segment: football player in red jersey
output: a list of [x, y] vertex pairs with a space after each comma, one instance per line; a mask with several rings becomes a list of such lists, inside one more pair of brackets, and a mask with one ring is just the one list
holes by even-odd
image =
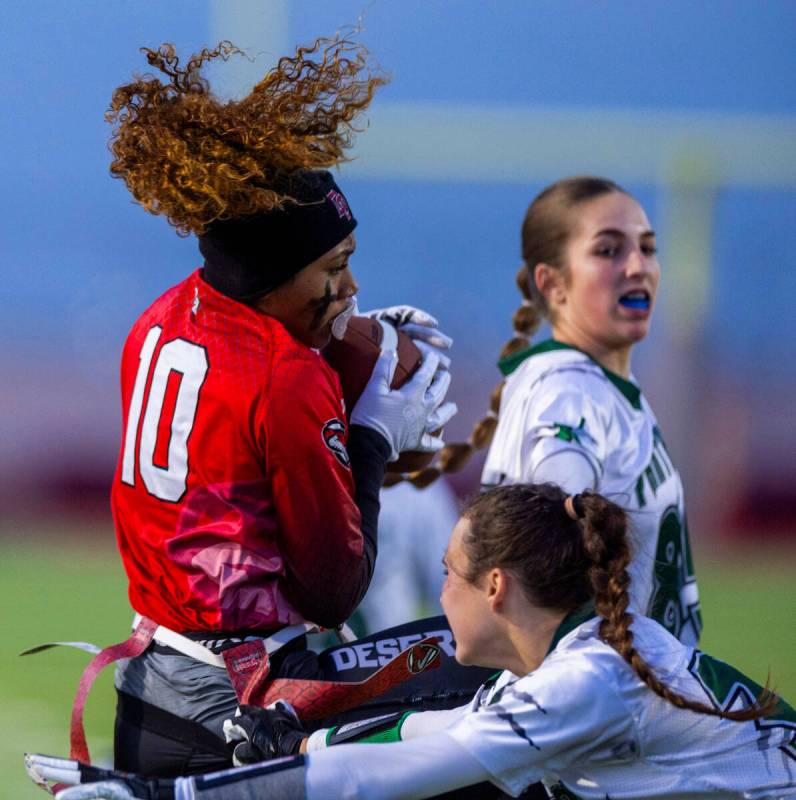
[[[242, 100], [222, 104], [199, 73], [206, 61], [231, 56], [232, 45], [202, 51], [182, 68], [171, 44], [145, 54], [168, 80], [142, 76], [115, 90], [108, 118], [114, 125], [112, 175], [122, 178], [143, 208], [166, 216], [179, 232], [197, 234], [205, 265], [157, 299], [139, 318], [126, 340], [122, 362], [123, 439], [111, 497], [118, 543], [128, 577], [131, 605], [144, 617], [201, 645], [211, 658], [196, 658], [158, 638], [142, 655], [120, 663], [117, 673], [116, 767], [148, 774], [172, 775], [203, 771], [229, 761], [220, 726], [238, 704], [227, 672], [210, 662], [228, 646], [312, 622], [329, 628], [343, 624], [367, 590], [376, 557], [378, 494], [386, 463], [405, 449], [439, 450], [443, 443], [427, 432], [440, 429], [456, 410], [444, 399], [450, 379], [432, 348], [415, 376], [399, 390], [389, 389], [396, 354], [383, 352], [356, 407], [345, 409], [338, 377], [317, 350], [343, 327], [358, 287], [348, 265], [355, 248], [355, 220], [344, 195], [325, 168], [339, 162], [350, 141], [353, 121], [385, 79], [368, 68], [366, 50], [345, 36], [318, 42], [283, 60]], [[300, 635], [271, 656], [271, 675], [312, 678], [316, 663]]]

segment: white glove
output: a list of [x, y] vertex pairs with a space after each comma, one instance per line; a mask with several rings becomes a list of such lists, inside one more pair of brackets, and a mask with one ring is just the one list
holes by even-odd
[[[427, 430], [430, 431], [440, 431], [450, 420], [457, 412], [458, 408], [454, 402], [450, 401], [440, 405], [436, 411], [429, 415], [427, 422]], [[419, 446], [410, 449], [415, 451], [424, 452], [438, 452], [446, 445], [441, 435], [433, 435], [428, 431], [422, 437]]]
[[412, 342], [419, 351], [425, 356], [433, 353], [438, 357], [439, 361], [438, 370], [449, 370], [451, 365], [451, 359], [446, 354], [436, 347], [432, 346], [421, 340], [416, 339]]
[[376, 309], [365, 312], [360, 312], [361, 316], [388, 322], [408, 335], [414, 340], [419, 340], [441, 350], [449, 350], [453, 340], [438, 329], [439, 322], [425, 311], [406, 305], [398, 305], [382, 309]]
[[160, 800], [182, 796], [194, 796], [190, 794], [180, 795], [180, 785], [192, 784], [192, 779], [180, 778], [175, 781], [170, 779], [143, 778], [133, 774], [99, 768], [71, 759], [34, 754], [25, 754], [25, 766], [29, 776], [36, 784], [51, 793], [50, 783], [71, 785], [57, 793], [56, 800]]
[[431, 349], [425, 355], [422, 363], [413, 377], [399, 389], [392, 390], [390, 386], [398, 360], [395, 350], [383, 350], [375, 365], [370, 379], [350, 415], [350, 423], [365, 426], [377, 431], [387, 440], [391, 450], [389, 461], [396, 461], [402, 451], [415, 450], [434, 452], [443, 446], [440, 438], [431, 436], [428, 431], [438, 429], [449, 421], [458, 409], [453, 402], [443, 403], [451, 378], [450, 373], [439, 369], [439, 356]]

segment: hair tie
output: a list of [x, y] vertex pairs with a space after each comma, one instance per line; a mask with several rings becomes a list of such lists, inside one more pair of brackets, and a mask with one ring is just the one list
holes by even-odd
[[498, 415], [494, 410], [490, 409], [485, 413], [485, 418], [492, 418], [497, 419]]
[[529, 307], [533, 305], [532, 301], [526, 298], [523, 298], [521, 305], [523, 307]]
[[570, 518], [576, 521], [586, 515], [583, 507], [581, 494], [575, 494], [567, 497], [564, 502], [565, 511]]

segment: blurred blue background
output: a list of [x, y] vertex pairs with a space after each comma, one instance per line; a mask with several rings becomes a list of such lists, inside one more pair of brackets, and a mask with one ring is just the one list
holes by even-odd
[[[360, 308], [407, 301], [431, 309], [456, 338], [453, 393], [462, 410], [448, 438], [464, 437], [482, 413], [498, 374], [494, 364], [520, 298], [513, 282], [519, 262], [519, 227], [527, 204], [546, 183], [568, 174], [593, 172], [619, 180], [642, 202], [660, 236], [663, 287], [651, 337], [637, 350], [633, 369], [654, 406], [685, 479], [695, 538], [719, 534], [738, 537], [793, 536], [796, 505], [796, 379], [794, 361], [796, 278], [796, 3], [781, 2], [659, 0], [602, 2], [581, 0], [416, 0], [256, 2], [232, 1], [27, 3], [5, 2], [0, 51], [2, 191], [0, 201], [2, 384], [0, 391], [0, 513], [8, 520], [39, 515], [108, 517], [107, 494], [120, 438], [117, 374], [121, 346], [130, 324], [156, 296], [201, 264], [195, 243], [135, 206], [122, 183], [108, 178], [108, 126], [102, 119], [113, 89], [147, 66], [137, 48], [171, 41], [183, 55], [228, 37], [255, 57], [214, 68], [210, 78], [220, 94], [241, 94], [283, 53], [359, 20], [365, 43], [393, 80], [373, 102], [370, 128], [361, 135], [340, 179], [360, 223], [354, 269], [361, 285]], [[477, 483], [478, 460], [456, 483], [464, 491]]]

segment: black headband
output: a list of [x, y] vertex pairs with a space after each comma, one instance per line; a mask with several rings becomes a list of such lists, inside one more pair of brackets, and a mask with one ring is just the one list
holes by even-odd
[[328, 171], [307, 171], [293, 175], [281, 190], [297, 202], [286, 202], [282, 209], [212, 224], [206, 232], [199, 236], [199, 248], [205, 259], [203, 277], [217, 291], [238, 301], [252, 301], [270, 292], [345, 239], [354, 229], [357, 223], [344, 196]]

